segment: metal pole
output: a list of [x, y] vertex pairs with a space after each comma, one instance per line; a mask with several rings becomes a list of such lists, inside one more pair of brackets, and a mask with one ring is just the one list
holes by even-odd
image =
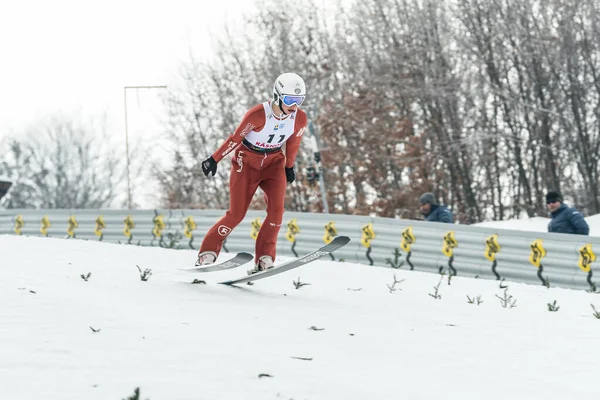
[[[318, 173], [319, 171], [319, 183], [320, 189], [323, 205], [323, 213], [329, 213], [329, 209], [327, 199], [327, 194], [325, 186], [324, 175], [324, 171], [322, 161], [323, 160], [319, 159], [318, 164], [319, 168]], [[320, 144], [318, 135], [312, 124], [312, 120], [309, 120], [309, 129], [314, 139], [315, 144], [316, 148], [315, 154], [318, 153], [320, 154]]]
[[127, 170], [127, 191], [128, 205], [128, 209], [132, 209], [132, 196], [131, 189], [130, 166], [130, 153], [129, 149], [128, 126], [127, 99], [127, 89], [165, 89], [168, 87], [163, 85], [160, 86], [125, 86], [124, 89], [125, 126], [126, 148]]
[[130, 173], [130, 155], [129, 148], [128, 129], [127, 106], [127, 91], [128, 87], [125, 87], [124, 90], [125, 122], [126, 149], [127, 171], [127, 191], [128, 205], [128, 209], [132, 208], [131, 184]]

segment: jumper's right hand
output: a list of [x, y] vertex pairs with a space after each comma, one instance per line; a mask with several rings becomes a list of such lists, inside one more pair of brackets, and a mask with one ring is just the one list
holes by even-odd
[[212, 156], [202, 162], [202, 170], [204, 174], [207, 178], [212, 171], [212, 173], [213, 178], [216, 173], [217, 169], [217, 163]]

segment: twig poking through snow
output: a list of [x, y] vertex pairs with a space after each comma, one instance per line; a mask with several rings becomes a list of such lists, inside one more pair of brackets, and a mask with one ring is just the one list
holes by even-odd
[[398, 280], [396, 277], [396, 274], [393, 275], [394, 282], [390, 285], [388, 284], [386, 285], [391, 293], [392, 293], [397, 290], [401, 290], [400, 288], [396, 288], [396, 285], [402, 283], [405, 279]]
[[306, 285], [310, 285], [310, 283], [305, 283], [300, 281], [300, 277], [298, 277], [298, 280], [293, 282], [295, 289], [299, 289], [301, 287]]
[[141, 280], [144, 281], [148, 281], [152, 273], [150, 269], [146, 269], [142, 272], [141, 268], [137, 265], [136, 266], [139, 271]]
[[440, 293], [439, 295], [439, 288], [443, 279], [444, 275], [444, 273], [441, 273], [441, 277], [440, 280], [437, 285], [433, 287], [434, 289], [434, 293], [429, 293], [429, 296], [433, 297], [435, 299], [441, 299], [442, 297]]

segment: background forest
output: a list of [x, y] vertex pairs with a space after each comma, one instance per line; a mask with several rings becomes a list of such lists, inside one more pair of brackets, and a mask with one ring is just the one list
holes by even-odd
[[[432, 190], [453, 212], [458, 222], [467, 223], [546, 214], [544, 192], [559, 189], [569, 203], [588, 215], [600, 213], [599, 179], [600, 121], [600, 5], [595, 0], [363, 0], [324, 7], [310, 1], [282, 3], [276, 0], [257, 0], [259, 12], [249, 16], [244, 36], [223, 31], [209, 60], [190, 60], [181, 67], [164, 103], [168, 111], [163, 138], [171, 143], [168, 163], [152, 169], [150, 178], [156, 182], [162, 208], [228, 208], [228, 190], [223, 189], [229, 173], [228, 159], [220, 163], [216, 179], [205, 179], [199, 166], [235, 128], [249, 107], [269, 99], [274, 78], [282, 72], [296, 72], [306, 80], [308, 95], [304, 107], [309, 118], [309, 128], [296, 163], [298, 180], [288, 188], [286, 210], [323, 212], [322, 188], [330, 213], [365, 214], [387, 217], [418, 218], [418, 196]], [[5, 207], [82, 208], [114, 207], [118, 193], [123, 190], [124, 165], [117, 149], [111, 149], [101, 141], [102, 124], [78, 124], [66, 119], [38, 126], [27, 138], [3, 143], [0, 173], [16, 180]], [[134, 169], [143, 162], [144, 150], [136, 148]], [[74, 166], [64, 161], [64, 152], [73, 152]], [[252, 208], [262, 208], [262, 197], [257, 195]]]

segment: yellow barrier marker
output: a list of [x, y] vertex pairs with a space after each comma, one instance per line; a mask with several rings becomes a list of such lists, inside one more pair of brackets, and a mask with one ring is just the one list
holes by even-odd
[[579, 259], [578, 265], [583, 272], [590, 273], [592, 264], [596, 260], [596, 256], [592, 249], [592, 244], [586, 244], [579, 249], [580, 258]]
[[124, 235], [130, 239], [131, 241], [132, 235], [131, 229], [135, 228], [135, 224], [133, 220], [131, 215], [128, 215], [124, 220], [124, 226], [123, 231]]
[[450, 231], [445, 234], [443, 238], [444, 242], [442, 248], [442, 252], [448, 257], [453, 257], [453, 249], [457, 247], [458, 247], [458, 242], [455, 237], [455, 233], [454, 231]]
[[102, 231], [106, 226], [102, 216], [100, 214], [95, 220], [95, 227], [94, 231], [95, 235], [99, 237], [99, 241], [103, 239], [103, 233]]
[[498, 236], [499, 235], [495, 234], [486, 239], [485, 243], [486, 245], [485, 257], [490, 261], [495, 261], [496, 255], [500, 250], [501, 248], [498, 242]]
[[24, 226], [25, 224], [22, 215], [17, 215], [15, 219], [15, 224], [13, 229], [16, 234], [20, 235], [22, 234], [21, 230]]
[[74, 215], [71, 215], [68, 221], [67, 233], [69, 238], [75, 238], [75, 230], [78, 226], [78, 224]]
[[300, 231], [299, 227], [297, 224], [297, 220], [298, 219], [294, 218], [287, 223], [287, 232], [285, 236], [287, 240], [293, 243], [296, 241], [295, 237], [297, 233], [301, 232]]
[[416, 238], [413, 233], [413, 228], [411, 227], [406, 227], [402, 232], [402, 238], [400, 246], [404, 251], [409, 252], [411, 251], [411, 246], [416, 242]]
[[41, 224], [40, 231], [43, 235], [47, 237], [48, 236], [48, 232], [47, 231], [50, 226], [51, 228], [51, 223], [48, 216], [44, 216], [41, 220]]
[[369, 248], [371, 247], [371, 243], [374, 238], [376, 237], [375, 233], [373, 229], [373, 223], [368, 223], [362, 227], [362, 232], [361, 243], [364, 247]]
[[329, 221], [325, 226], [325, 234], [323, 237], [323, 241], [327, 244], [328, 244], [336, 237], [338, 233], [336, 228], [335, 227], [335, 222], [333, 221]]
[[166, 228], [166, 224], [164, 223], [164, 219], [163, 215], [155, 215], [153, 218], [153, 222], [154, 226], [152, 230], [152, 233], [155, 238], [157, 237], [162, 238], [163, 234], [162, 233], [165, 228]]
[[184, 234], [187, 238], [192, 239], [193, 237], [193, 232], [197, 227], [195, 222], [192, 216], [190, 216], [185, 219], [184, 224], [185, 225], [184, 230]]
[[543, 245], [543, 239], [537, 239], [530, 244], [531, 252], [529, 259], [530, 263], [536, 267], [540, 269], [542, 259], [547, 255], [546, 251]]
[[262, 225], [259, 217], [258, 217], [252, 221], [251, 226], [251, 234], [250, 234], [253, 239], [256, 240], [259, 233], [259, 231]]

